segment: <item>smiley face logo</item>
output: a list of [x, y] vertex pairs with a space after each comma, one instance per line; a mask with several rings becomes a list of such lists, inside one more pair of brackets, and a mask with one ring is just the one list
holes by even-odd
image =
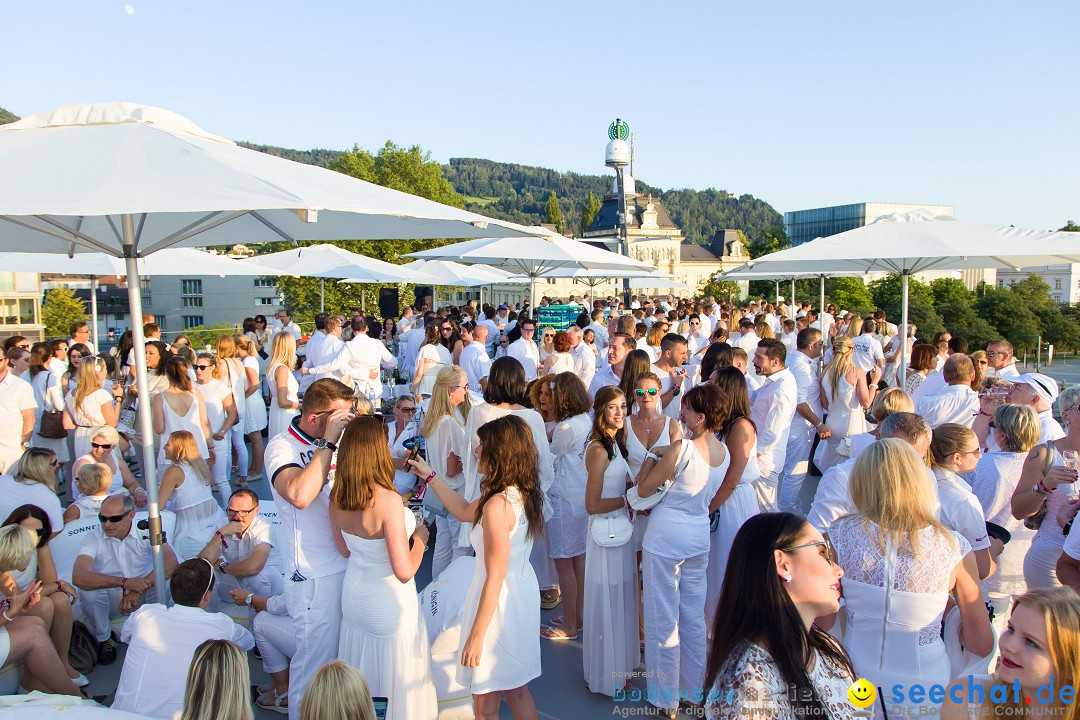
[[876, 688], [872, 683], [865, 679], [860, 678], [849, 687], [848, 692], [848, 698], [852, 705], [858, 708], [864, 709], [870, 707], [874, 702], [876, 698]]

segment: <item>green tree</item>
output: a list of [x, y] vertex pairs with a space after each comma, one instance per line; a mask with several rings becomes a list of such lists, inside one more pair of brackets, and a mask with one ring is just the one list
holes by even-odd
[[[946, 326], [934, 306], [934, 295], [930, 286], [913, 278], [909, 278], [908, 289], [908, 321], [916, 326], [918, 338], [928, 338], [935, 333], [945, 330]], [[890, 275], [882, 279], [872, 282], [869, 287], [873, 295], [873, 303], [875, 308], [884, 310], [888, 319], [897, 324], [902, 320], [902, 278], [898, 275]]]
[[1072, 220], [1068, 220], [1066, 225], [1060, 229], [1060, 231], [1075, 232], [1080, 232], [1080, 225], [1075, 224]]
[[45, 334], [46, 338], [68, 337], [71, 323], [87, 320], [85, 303], [75, 295], [71, 289], [65, 286], [61, 286], [47, 291], [41, 311], [42, 322], [45, 326]]
[[718, 302], [727, 302], [729, 298], [734, 303], [739, 303], [741, 300], [741, 289], [737, 282], [729, 280], [719, 280], [714, 277], [706, 281], [696, 293], [697, 296], [702, 297], [714, 296]]
[[745, 234], [740, 230], [740, 239], [744, 242], [751, 257], [756, 258], [790, 247], [790, 240], [783, 225], [774, 225], [764, 231], [760, 239], [748, 241]]
[[582, 206], [582, 215], [580, 223], [580, 234], [583, 235], [591, 226], [602, 205], [599, 199], [595, 196], [593, 192], [589, 191], [588, 195]]
[[552, 190], [545, 205], [545, 210], [547, 222], [554, 225], [558, 233], [563, 234], [565, 227], [562, 212], [556, 193]]
[[971, 306], [975, 300], [975, 296], [962, 281], [956, 278], [941, 278], [933, 280], [930, 284], [930, 291], [935, 305], [942, 305], [950, 303], [962, 303]]
[[1010, 341], [1019, 352], [1034, 350], [1041, 328], [1039, 319], [1019, 293], [1015, 293], [1008, 289], [988, 288], [975, 304], [975, 311], [1003, 336]]
[[826, 278], [826, 291], [827, 299], [836, 305], [838, 310], [845, 310], [859, 313], [865, 317], [867, 312], [872, 312], [875, 304], [869, 288], [857, 277]]

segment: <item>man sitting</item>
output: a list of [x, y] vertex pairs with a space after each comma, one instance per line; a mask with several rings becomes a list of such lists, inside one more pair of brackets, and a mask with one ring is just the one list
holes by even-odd
[[170, 585], [175, 606], [169, 607], [154, 602], [140, 608], [125, 622], [121, 632], [121, 639], [128, 647], [112, 708], [168, 720], [179, 716], [182, 709], [188, 669], [196, 648], [206, 640], [227, 639], [246, 651], [254, 648], [254, 639], [251, 633], [222, 613], [209, 613], [204, 610], [212, 597], [214, 572], [210, 564], [203, 558], [192, 558], [180, 564], [173, 573]]
[[[216, 531], [199, 555], [216, 567], [217, 596], [220, 602], [232, 604], [231, 590], [245, 589], [249, 595], [275, 595], [272, 579], [274, 572], [280, 577], [280, 569], [267, 565], [273, 545], [270, 524], [259, 515], [259, 502], [256, 492], [242, 487], [230, 496], [227, 509], [228, 523]], [[280, 593], [280, 582], [276, 590]]]
[[[73, 567], [72, 583], [81, 590], [80, 599], [89, 629], [98, 643], [98, 663], [106, 666], [116, 660], [116, 649], [110, 641], [112, 619], [131, 612], [139, 607], [154, 584], [150, 538], [133, 529], [134, 501], [130, 495], [112, 495], [102, 503], [98, 516], [101, 527], [88, 534], [81, 547]], [[165, 543], [162, 548], [166, 579], [170, 576], [177, 563], [173, 550]]]

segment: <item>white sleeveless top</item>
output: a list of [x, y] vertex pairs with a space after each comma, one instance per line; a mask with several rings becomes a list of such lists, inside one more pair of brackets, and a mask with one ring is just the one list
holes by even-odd
[[[730, 453], [726, 452], [723, 462], [717, 467], [711, 467], [691, 440], [683, 438], [680, 445], [671, 447], [680, 452], [671, 488], [665, 497], [651, 512], [647, 530], [643, 540], [643, 549], [661, 557], [677, 559], [707, 554], [710, 550], [709, 505], [721, 485], [730, 464]], [[690, 448], [682, 449], [689, 442]]]
[[674, 420], [666, 416], [663, 428], [649, 449], [642, 443], [633, 430], [633, 426], [636, 415], [628, 415], [625, 420], [626, 428], [627, 462], [630, 468], [632, 482], [636, 484], [637, 478], [647, 453], [653, 448], [666, 446], [671, 444], [671, 436], [670, 427]]
[[172, 433], [181, 430], [186, 430], [194, 435], [201, 457], [208, 458], [209, 452], [204, 434], [201, 426], [201, 422], [198, 410], [198, 396], [192, 391], [190, 405], [186, 414], [182, 416], [177, 414], [171, 407], [168, 401], [168, 394], [163, 393], [163, 412], [165, 423], [165, 430], [159, 437], [162, 449]]

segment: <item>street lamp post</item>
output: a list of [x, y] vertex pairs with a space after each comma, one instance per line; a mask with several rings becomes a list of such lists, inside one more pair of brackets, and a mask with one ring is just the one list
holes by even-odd
[[[624, 173], [625, 167], [630, 164], [630, 151], [626, 141], [629, 137], [629, 126], [618, 118], [609, 126], [608, 133], [609, 141], [605, 153], [605, 165], [615, 170], [617, 183], [617, 217], [619, 228], [619, 238], [620, 254], [626, 257], [630, 256], [628, 237], [628, 221], [626, 210], [626, 199]], [[623, 278], [623, 301], [628, 310], [631, 304], [630, 278]]]

